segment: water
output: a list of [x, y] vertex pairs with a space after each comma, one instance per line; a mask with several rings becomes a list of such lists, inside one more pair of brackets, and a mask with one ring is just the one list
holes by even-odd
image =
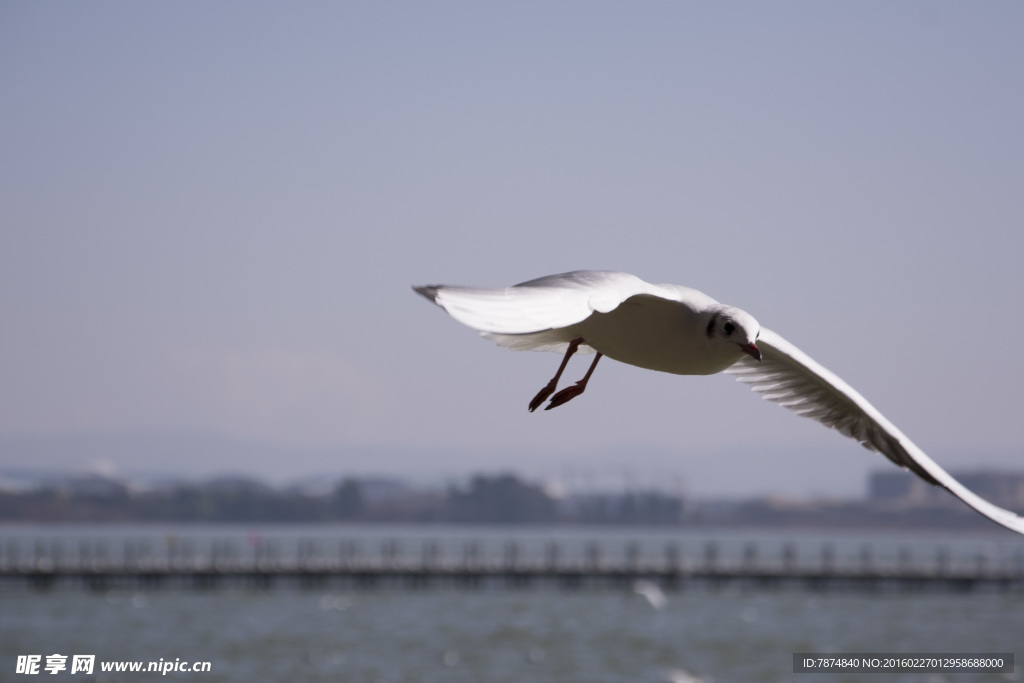
[[[119, 660], [210, 661], [210, 672], [149, 674], [95, 672], [93, 677], [63, 672], [52, 680], [139, 681], [149, 680], [228, 681], [481, 682], [774, 681], [1023, 681], [1019, 674], [792, 674], [792, 652], [1014, 652], [1024, 656], [1024, 595], [989, 593], [816, 593], [793, 590], [769, 591], [730, 587], [669, 592], [662, 610], [632, 591], [607, 589], [561, 591], [553, 588], [460, 590], [453, 588], [362, 590], [340, 587], [308, 589], [281, 588], [265, 591], [231, 588], [207, 592], [168, 588], [154, 591], [58, 589], [44, 593], [14, 588], [0, 591], [0, 681], [34, 679], [13, 674], [18, 654], [96, 654], [97, 662]], [[554, 537], [571, 540], [605, 538], [611, 546], [635, 537], [654, 550], [669, 537], [696, 553], [710, 537], [720, 539], [727, 556], [751, 539], [768, 548], [784, 537], [743, 532], [691, 535], [655, 530], [486, 530], [470, 528], [264, 528], [260, 529], [161, 527], [154, 538], [162, 542], [214, 538], [304, 538], [319, 532], [326, 548], [340, 536], [358, 537], [368, 550], [399, 538], [403, 547], [415, 549], [428, 537], [456, 551], [467, 541], [487, 535], [486, 552], [500, 552], [510, 537], [525, 545]], [[843, 536], [835, 541], [838, 556], [867, 542], [897, 550], [913, 540], [915, 555], [929, 556], [928, 543], [950, 545], [956, 555], [973, 556], [980, 548], [994, 559], [1014, 556], [1019, 544], [1011, 535], [941, 537], [890, 534], [880, 537]], [[45, 531], [72, 542], [75, 535], [140, 538], [148, 528], [63, 528]], [[38, 538], [40, 529], [4, 528], [0, 540]], [[800, 548], [814, 548], [827, 534], [799, 535]]]

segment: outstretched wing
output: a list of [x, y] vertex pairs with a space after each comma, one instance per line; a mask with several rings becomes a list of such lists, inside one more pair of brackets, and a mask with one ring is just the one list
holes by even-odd
[[856, 440], [870, 450], [881, 453], [898, 465], [911, 471], [930, 483], [944, 487], [977, 511], [1001, 525], [1024, 535], [1024, 519], [979, 497], [961, 484], [920, 449], [853, 388], [776, 333], [762, 327], [757, 344], [762, 349], [763, 360], [744, 359], [725, 371], [763, 395], [765, 399], [778, 403], [801, 416], [811, 418]]
[[630, 274], [608, 271], [576, 271], [543, 277], [506, 288], [477, 288], [439, 285], [418, 287], [413, 289], [445, 309], [456, 320], [481, 332], [497, 334], [525, 334], [564, 327], [581, 322], [595, 312], [609, 312], [631, 296], [639, 294], [651, 294], [668, 298], [676, 298], [677, 294], [660, 286], [650, 284]]

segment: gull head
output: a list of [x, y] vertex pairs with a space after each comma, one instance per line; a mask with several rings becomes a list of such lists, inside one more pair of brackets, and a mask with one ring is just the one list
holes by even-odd
[[738, 350], [759, 361], [761, 360], [761, 352], [756, 343], [760, 330], [760, 325], [753, 316], [742, 310], [731, 306], [719, 305], [712, 308], [706, 328], [706, 334], [711, 344], [718, 348], [732, 352]]

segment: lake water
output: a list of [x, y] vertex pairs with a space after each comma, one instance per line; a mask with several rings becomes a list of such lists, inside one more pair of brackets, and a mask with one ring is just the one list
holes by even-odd
[[[1017, 593], [837, 593], [723, 587], [668, 592], [661, 610], [636, 592], [604, 588], [569, 591], [543, 586], [519, 590], [486, 587], [476, 590], [439, 587], [424, 589], [279, 588], [266, 591], [229, 588], [208, 592], [178, 589], [91, 591], [63, 587], [41, 593], [20, 587], [0, 590], [0, 681], [35, 680], [15, 673], [18, 655], [95, 654], [97, 665], [92, 676], [64, 671], [45, 680], [141, 681], [145, 680], [232, 681], [475, 682], [780, 681], [1024, 681], [1022, 674], [793, 674], [792, 652], [1024, 652], [1024, 595]], [[1013, 561], [1023, 544], [1010, 534], [805, 534], [614, 529], [488, 529], [468, 527], [2, 527], [0, 541], [26, 547], [42, 537], [78, 548], [82, 539], [150, 538], [154, 550], [189, 542], [198, 555], [212, 538], [253, 545], [272, 539], [280, 543], [315, 537], [323, 552], [355, 538], [367, 554], [394, 541], [414, 554], [427, 539], [455, 553], [476, 539], [485, 553], [500, 553], [513, 538], [526, 550], [557, 538], [571, 553], [589, 540], [601, 540], [612, 550], [638, 538], [645, 553], [655, 553], [669, 539], [680, 543], [684, 556], [698, 556], [709, 540], [721, 542], [723, 557], [733, 556], [753, 540], [764, 553], [788, 540], [813, 562], [818, 544], [832, 542], [838, 557], [853, 556], [869, 542], [880, 557], [910, 549], [912, 558], [929, 558], [937, 547], [949, 547], [956, 558], [983, 555], [993, 562]], [[209, 672], [132, 673], [99, 671], [99, 661], [210, 661]]]

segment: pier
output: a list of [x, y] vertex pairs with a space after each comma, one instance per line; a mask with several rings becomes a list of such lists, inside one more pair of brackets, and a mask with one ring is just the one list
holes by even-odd
[[650, 581], [667, 591], [695, 588], [742, 588], [825, 591], [1021, 591], [1024, 587], [1024, 555], [998, 559], [982, 554], [972, 557], [954, 556], [943, 547], [926, 557], [915, 557], [908, 548], [887, 556], [868, 545], [839, 556], [833, 543], [799, 551], [793, 542], [765, 549], [764, 544], [707, 542], [696, 548], [669, 541], [658, 549], [632, 544], [615, 548], [596, 540], [574, 545], [553, 541], [526, 543], [509, 540], [485, 553], [482, 541], [464, 541], [457, 550], [429, 541], [412, 544], [387, 539], [374, 549], [352, 540], [294, 539], [245, 543], [213, 539], [77, 539], [72, 543], [50, 539], [0, 542], [0, 590], [75, 587], [90, 590], [184, 588], [206, 590], [228, 587], [263, 589], [288, 586], [303, 588], [338, 587], [354, 590], [448, 586], [468, 589], [550, 587], [569, 590], [596, 588], [633, 589], [638, 581]]

